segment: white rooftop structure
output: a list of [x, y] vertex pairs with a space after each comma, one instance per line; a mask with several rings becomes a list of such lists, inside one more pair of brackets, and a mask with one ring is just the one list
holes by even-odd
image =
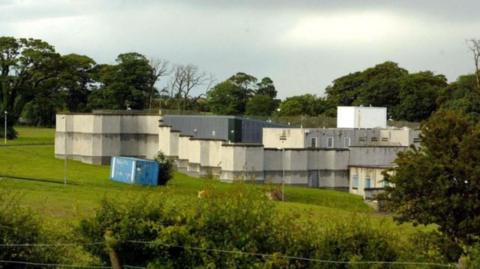
[[338, 106], [337, 109], [337, 128], [387, 128], [387, 107], [373, 107], [351, 106]]

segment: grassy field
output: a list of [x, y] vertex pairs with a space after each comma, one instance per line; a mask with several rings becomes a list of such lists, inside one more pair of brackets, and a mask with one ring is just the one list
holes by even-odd
[[[55, 159], [53, 143], [54, 130], [21, 127], [17, 129], [20, 138], [13, 143], [9, 141], [10, 146], [0, 146], [0, 188], [19, 193], [22, 206], [30, 208], [49, 219], [67, 223], [92, 214], [103, 197], [127, 200], [134, 196], [147, 195], [153, 196], [166, 194], [177, 199], [193, 199], [199, 191], [208, 188], [214, 188], [221, 192], [233, 191], [242, 183], [223, 183], [216, 180], [193, 178], [183, 174], [177, 173], [167, 186], [157, 187], [142, 187], [113, 182], [109, 180], [109, 166], [90, 165], [68, 160], [67, 186], [63, 184], [64, 172], [64, 161]], [[383, 225], [397, 226], [390, 217], [376, 214], [363, 202], [361, 197], [338, 191], [286, 186], [285, 194], [287, 202], [283, 203], [279, 202], [278, 206], [281, 210], [294, 211], [306, 218], [314, 218], [325, 222], [332, 221], [348, 221], [353, 218], [362, 217]], [[406, 232], [412, 231], [411, 225], [401, 225]], [[266, 187], [259, 185], [246, 185], [250, 188], [261, 188]], [[40, 142], [46, 145], [31, 145]]]

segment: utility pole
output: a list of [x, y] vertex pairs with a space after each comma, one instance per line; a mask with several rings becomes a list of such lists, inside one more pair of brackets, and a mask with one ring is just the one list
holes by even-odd
[[64, 186], [68, 185], [67, 184], [67, 156], [68, 158], [67, 143], [68, 136], [67, 131], [67, 118], [65, 114], [62, 118], [64, 121]]
[[281, 135], [280, 138], [282, 145], [282, 157], [281, 155], [282, 161], [282, 201], [284, 201], [284, 197], [285, 179], [285, 156], [284, 158], [285, 152], [285, 148], [284, 143], [287, 138], [285, 133]]
[[[282, 201], [283, 203], [285, 196], [284, 198], [285, 184], [285, 162], [284, 157], [285, 153], [285, 149], [286, 148], [282, 147]], [[282, 141], [282, 145], [283, 147], [283, 143]]]
[[4, 144], [7, 144], [7, 115], [8, 113], [5, 109], [4, 114]]

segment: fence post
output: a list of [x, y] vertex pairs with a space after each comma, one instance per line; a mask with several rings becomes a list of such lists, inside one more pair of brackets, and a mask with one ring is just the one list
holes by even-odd
[[115, 239], [111, 230], [107, 230], [104, 235], [105, 242], [106, 246], [106, 249], [108, 252], [111, 263], [111, 265], [113, 269], [122, 269], [122, 267], [118, 256], [116, 252], [115, 251], [115, 247], [118, 243], [116, 239]]

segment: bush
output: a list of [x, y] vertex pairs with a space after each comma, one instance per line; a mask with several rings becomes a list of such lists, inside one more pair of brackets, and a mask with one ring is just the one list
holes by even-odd
[[38, 217], [28, 210], [23, 209], [18, 206], [20, 197], [17, 193], [8, 192], [5, 190], [0, 190], [0, 244], [5, 245], [0, 248], [0, 260], [37, 262], [48, 263], [56, 263], [61, 256], [60, 250], [56, 247], [22, 246], [18, 246], [24, 244], [30, 244], [47, 243], [51, 240], [42, 228], [41, 221]]
[[[373, 222], [367, 217], [352, 217], [342, 222], [327, 222], [302, 218], [304, 212], [287, 212], [277, 209], [275, 202], [269, 201], [261, 188], [248, 188], [245, 184], [237, 183], [234, 191], [219, 193], [212, 188], [205, 191], [210, 195], [200, 198], [182, 198], [187, 201], [172, 200], [180, 198], [163, 195], [158, 201], [144, 197], [133, 199], [127, 203], [117, 203], [113, 201], [104, 201], [94, 217], [82, 221], [79, 229], [81, 237], [88, 242], [103, 241], [105, 232], [110, 230], [117, 243], [115, 249], [122, 262], [126, 264], [154, 268], [193, 268], [197, 267], [218, 268], [352, 268], [391, 268], [391, 264], [362, 264], [357, 262], [368, 261], [382, 261], [391, 262], [398, 261], [443, 262], [444, 260], [437, 241], [413, 240], [417, 235], [408, 236], [399, 241], [401, 231], [396, 231], [397, 226], [383, 226]], [[87, 248], [91, 253], [97, 255], [108, 265], [109, 257], [103, 245]], [[292, 259], [284, 256], [313, 258], [314, 259], [340, 261], [344, 263], [332, 264], [299, 259]], [[405, 268], [396, 264], [394, 268]]]
[[476, 242], [478, 243], [475, 243], [470, 246], [466, 247], [466, 255], [461, 257], [459, 262], [460, 264], [459, 268], [468, 269], [480, 268], [480, 243]]
[[166, 185], [169, 180], [173, 177], [174, 168], [172, 160], [168, 159], [164, 154], [160, 152], [157, 157], [156, 160], [159, 164], [160, 165], [160, 169], [158, 179], [158, 184], [161, 185]]

